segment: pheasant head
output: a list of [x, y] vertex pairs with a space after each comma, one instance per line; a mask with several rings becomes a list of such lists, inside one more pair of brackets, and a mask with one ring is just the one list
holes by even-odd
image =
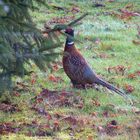
[[70, 36], [67, 36], [66, 42], [65, 46], [69, 46], [67, 47], [74, 45], [74, 38], [73, 40], [74, 34], [74, 30], [70, 27], [69, 27], [65, 30], [65, 34], [66, 33]]

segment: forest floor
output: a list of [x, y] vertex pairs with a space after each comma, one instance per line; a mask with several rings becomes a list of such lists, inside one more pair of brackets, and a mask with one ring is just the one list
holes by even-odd
[[[31, 13], [35, 22], [39, 28], [43, 28], [44, 23], [52, 27], [58, 24], [68, 23], [86, 12], [90, 13], [75, 27], [75, 37], [82, 43], [76, 42], [75, 44], [85, 58], [93, 69], [106, 80], [124, 90], [130, 98], [135, 103], [132, 105], [126, 100], [114, 93], [98, 85], [98, 91], [92, 88], [88, 88], [85, 90], [72, 88], [70, 81], [64, 72], [62, 67], [61, 56], [58, 59], [56, 63], [52, 65], [53, 70], [51, 72], [42, 72], [33, 64], [31, 68], [34, 72], [29, 76], [27, 76], [23, 79], [17, 78], [15, 90], [12, 94], [12, 98], [9, 94], [5, 95], [0, 98], [0, 139], [5, 140], [69, 140], [93, 140], [97, 139], [112, 140], [136, 140], [140, 139], [140, 56], [140, 2], [136, 0], [131, 1], [127, 0], [106, 0], [97, 4], [90, 0], [64, 0], [52, 0], [50, 4], [52, 8], [41, 7], [38, 12]], [[60, 36], [61, 41], [65, 43], [65, 37]], [[63, 52], [64, 44], [59, 50]]]

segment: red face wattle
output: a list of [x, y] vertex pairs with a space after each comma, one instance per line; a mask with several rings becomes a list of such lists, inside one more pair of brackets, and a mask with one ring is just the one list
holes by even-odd
[[74, 30], [72, 28], [68, 28], [65, 30], [65, 34], [66, 33], [72, 36], [74, 35]]

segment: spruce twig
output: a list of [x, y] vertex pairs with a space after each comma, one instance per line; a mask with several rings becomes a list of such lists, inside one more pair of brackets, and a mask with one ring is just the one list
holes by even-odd
[[74, 20], [68, 24], [61, 24], [55, 25], [53, 29], [49, 28], [49, 30], [43, 31], [41, 32], [45, 33], [48, 33], [56, 31], [60, 31], [65, 29], [70, 26], [73, 26], [83, 19], [85, 17], [89, 14], [87, 13], [85, 13], [78, 18]]

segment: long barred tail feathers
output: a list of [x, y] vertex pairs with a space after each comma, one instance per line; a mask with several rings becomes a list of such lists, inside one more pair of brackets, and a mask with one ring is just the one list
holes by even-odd
[[133, 104], [132, 100], [125, 94], [126, 93], [122, 91], [113, 85], [109, 83], [108, 82], [103, 80], [99, 78], [98, 77], [95, 83], [103, 86], [109, 88], [107, 89], [111, 90], [115, 92], [119, 95], [125, 98], [125, 99], [129, 99], [130, 103]]

